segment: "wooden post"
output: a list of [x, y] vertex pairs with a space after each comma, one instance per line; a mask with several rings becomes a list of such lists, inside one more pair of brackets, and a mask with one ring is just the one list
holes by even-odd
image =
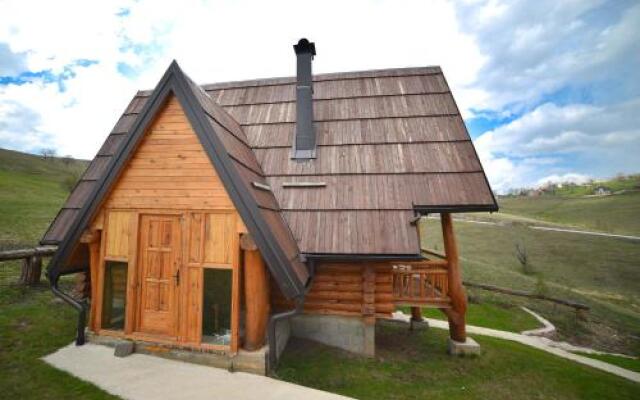
[[458, 250], [454, 233], [451, 215], [450, 213], [441, 213], [441, 221], [445, 251], [447, 257], [448, 267], [448, 278], [449, 294], [451, 301], [451, 309], [444, 312], [448, 315], [451, 340], [452, 339], [459, 342], [466, 342], [466, 333], [465, 316], [467, 305], [467, 301], [463, 286], [459, 264]]
[[42, 261], [41, 256], [35, 255], [25, 257], [23, 261], [20, 280], [20, 284], [28, 285], [30, 286], [37, 285], [40, 281], [42, 265]]
[[244, 281], [246, 314], [245, 325], [245, 336], [244, 349], [252, 351], [261, 348], [265, 342], [267, 324], [270, 311], [269, 294], [269, 279], [265, 264], [255, 243], [249, 234], [243, 234], [240, 239], [240, 246], [244, 253]]
[[76, 274], [75, 281], [75, 288], [74, 286], [75, 297], [79, 299], [85, 299], [90, 297], [91, 286], [90, 277], [90, 272], [80, 272]]
[[100, 245], [101, 231], [97, 230], [87, 230], [82, 235], [80, 239], [81, 243], [87, 244], [89, 248], [89, 276], [85, 278], [84, 282], [85, 284], [84, 290], [88, 291], [91, 300], [90, 307], [89, 329], [95, 332], [95, 331], [99, 330], [97, 314], [98, 312], [97, 307], [98, 301], [97, 297], [98, 289], [98, 275], [100, 259]]
[[420, 307], [416, 307], [412, 306], [411, 309], [411, 319], [412, 321], [421, 322], [423, 321], [423, 319]]

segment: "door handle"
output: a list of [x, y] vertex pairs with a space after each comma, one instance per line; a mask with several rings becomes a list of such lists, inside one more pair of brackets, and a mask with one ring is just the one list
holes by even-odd
[[179, 286], [180, 282], [180, 273], [179, 268], [176, 272], [176, 274], [172, 277], [174, 278], [176, 282], [176, 286]]

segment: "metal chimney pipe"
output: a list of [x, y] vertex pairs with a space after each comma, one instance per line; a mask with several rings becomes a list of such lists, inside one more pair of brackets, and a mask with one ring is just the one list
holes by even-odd
[[313, 122], [313, 111], [312, 96], [313, 92], [312, 73], [312, 59], [316, 55], [315, 44], [302, 37], [294, 47], [297, 58], [297, 75], [296, 98], [296, 127], [293, 154], [293, 159], [310, 159], [315, 158], [316, 138]]

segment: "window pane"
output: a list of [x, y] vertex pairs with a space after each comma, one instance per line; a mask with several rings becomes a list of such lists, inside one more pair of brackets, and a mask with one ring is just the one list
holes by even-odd
[[214, 269], [204, 268], [203, 303], [203, 323], [202, 342], [206, 343], [222, 345], [229, 345], [231, 340], [231, 302], [232, 280], [232, 270], [220, 269]]
[[123, 330], [124, 326], [126, 302], [126, 288], [128, 264], [123, 262], [117, 262], [107, 261], [105, 264], [105, 274], [102, 319], [102, 328], [114, 330]]

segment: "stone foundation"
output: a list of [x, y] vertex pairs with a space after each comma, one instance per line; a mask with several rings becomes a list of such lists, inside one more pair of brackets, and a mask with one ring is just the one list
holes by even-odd
[[459, 356], [470, 356], [468, 355], [476, 356], [481, 354], [481, 346], [473, 339], [468, 336], [465, 342], [459, 342], [449, 338], [448, 345], [448, 351], [450, 355]]
[[375, 322], [370, 322], [360, 317], [352, 317], [329, 315], [323, 315], [303, 314], [292, 317], [290, 321], [291, 327], [291, 336], [309, 339], [331, 346], [340, 348], [355, 353], [371, 357], [375, 356]]
[[195, 350], [174, 346], [141, 341], [133, 341], [107, 336], [99, 336], [87, 331], [86, 336], [88, 342], [116, 348], [120, 343], [127, 342], [131, 342], [135, 345], [133, 350], [135, 353], [151, 355], [169, 359], [222, 368], [232, 371], [236, 371], [252, 373], [260, 375], [266, 375], [267, 371], [267, 361], [268, 345], [258, 350], [250, 352], [243, 350], [239, 350], [237, 354], [232, 355], [224, 351]]

